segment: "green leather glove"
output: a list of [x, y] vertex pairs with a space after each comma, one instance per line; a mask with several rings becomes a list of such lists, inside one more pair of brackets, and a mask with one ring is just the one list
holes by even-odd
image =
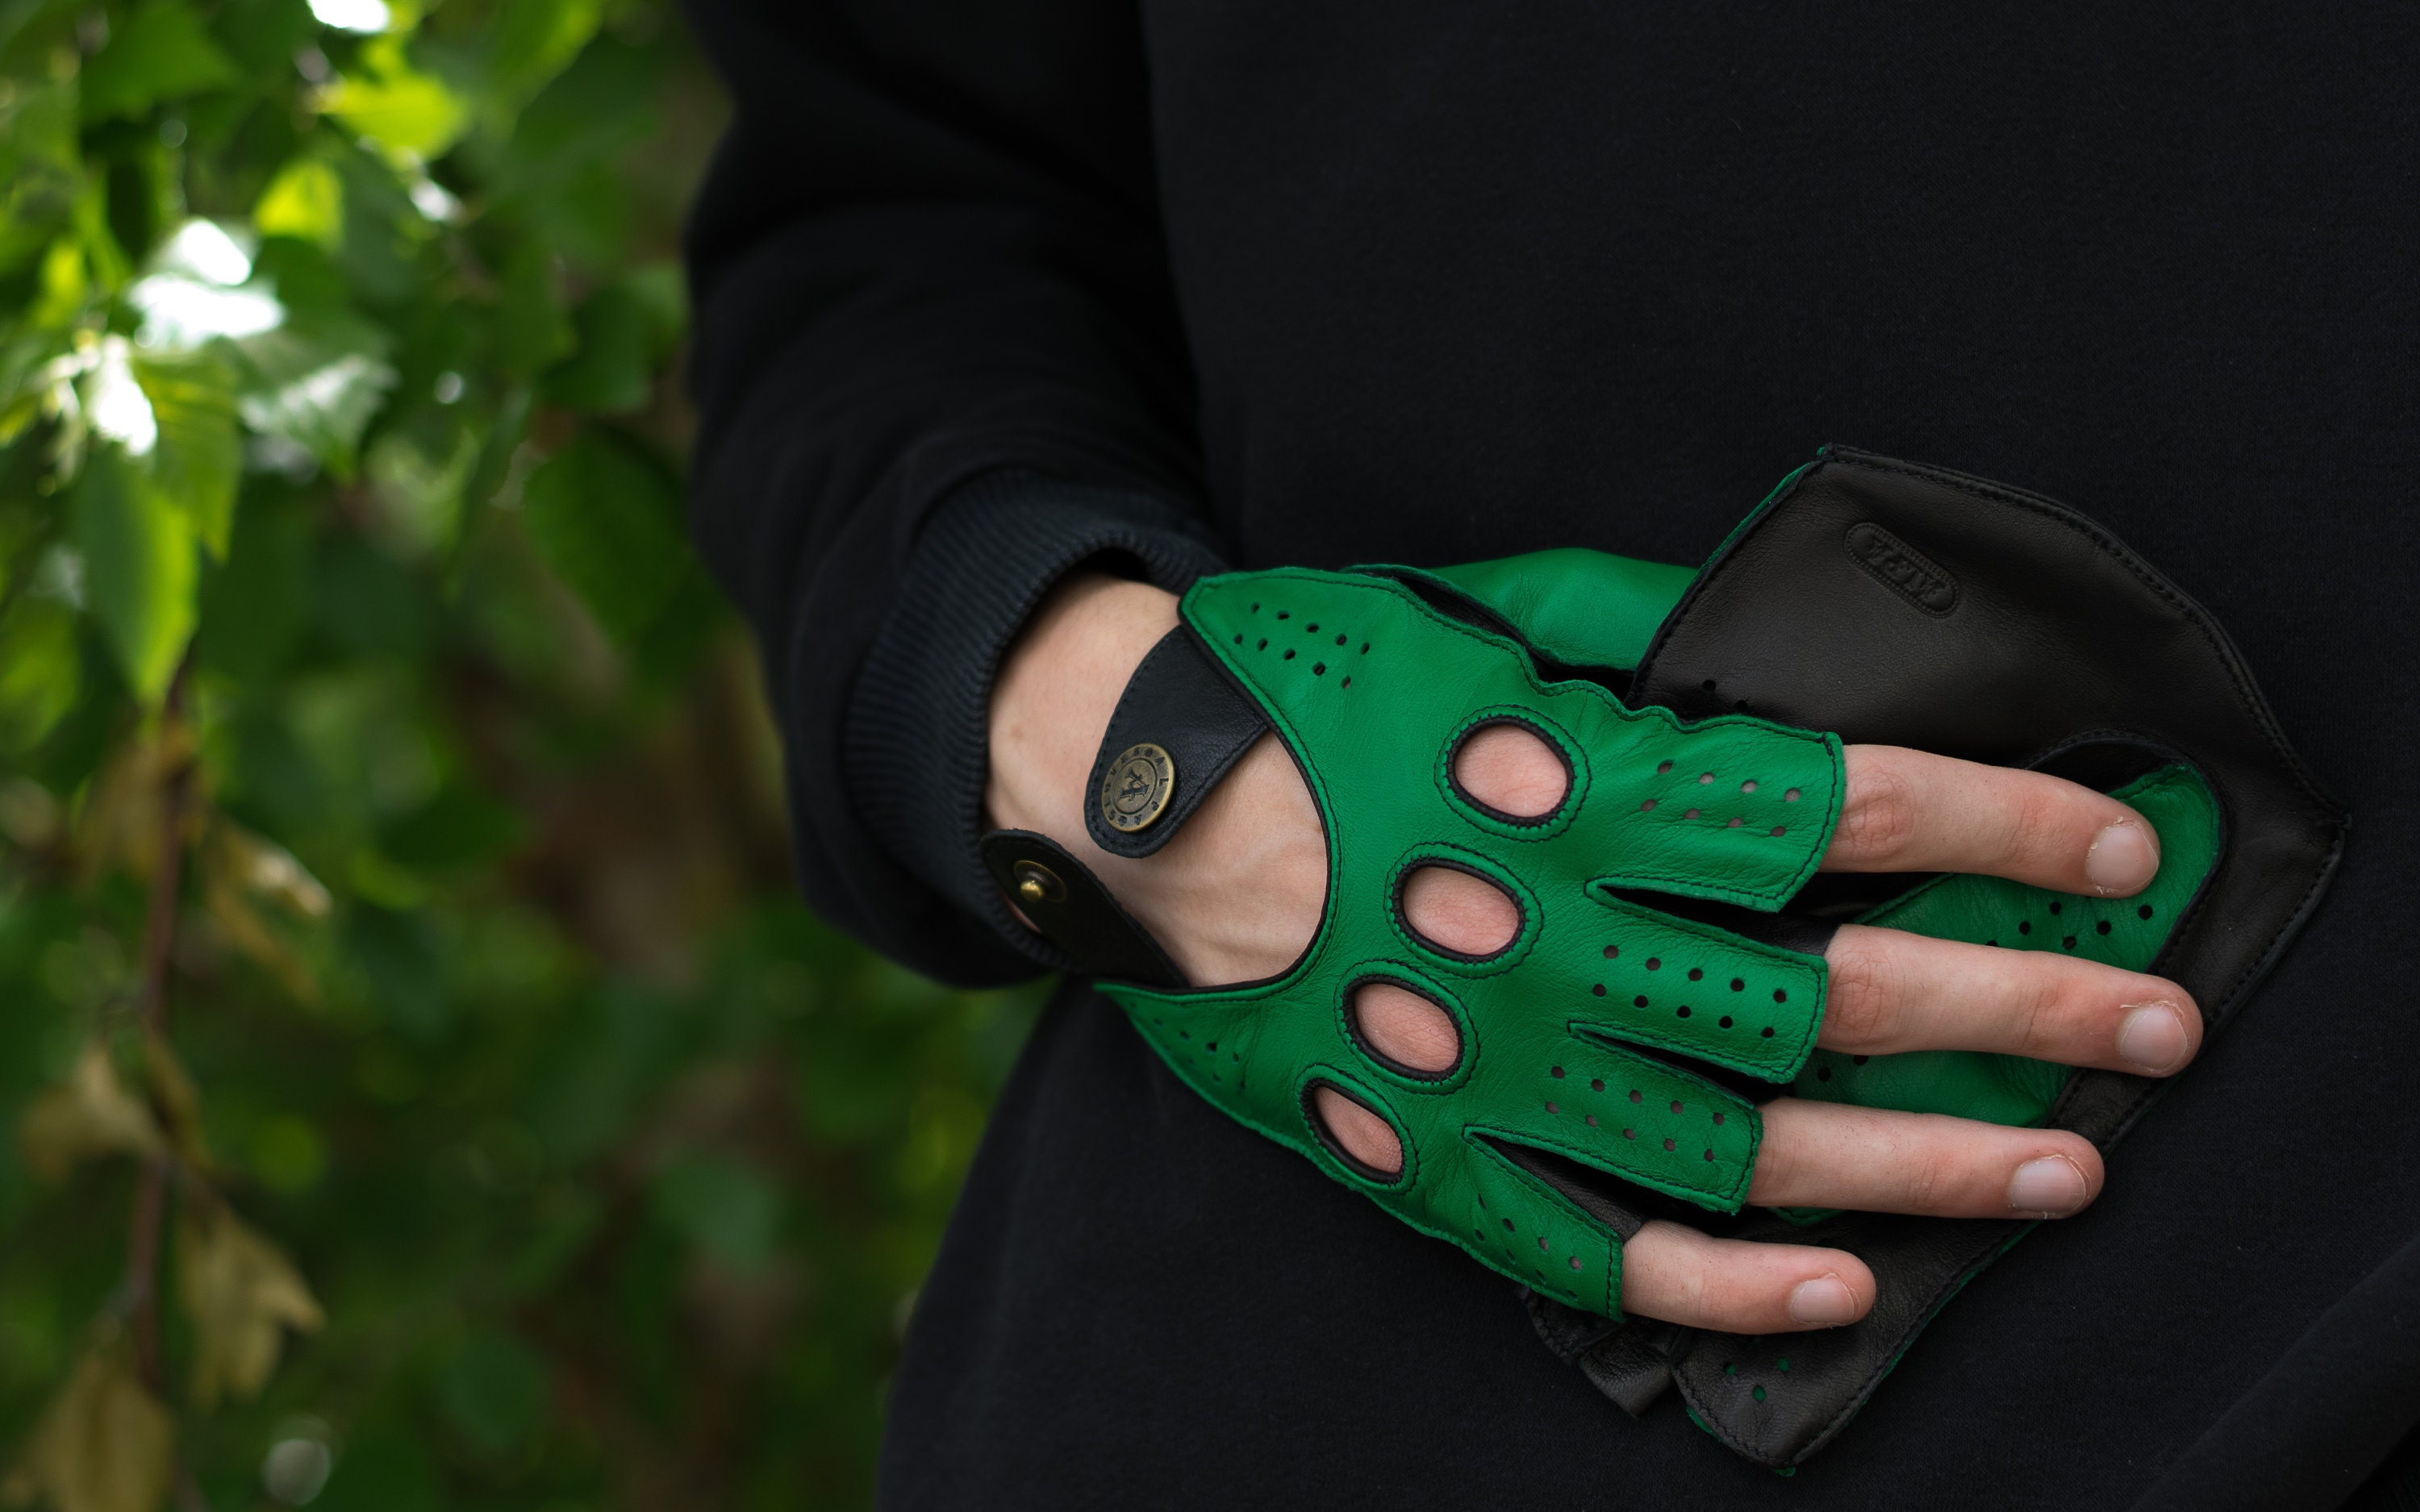
[[[1767, 1341], [1683, 1327], [1618, 1328], [1621, 1245], [1657, 1202], [1736, 1210], [1755, 1166], [1761, 1101], [1786, 1087], [1800, 1097], [2063, 1129], [2112, 1149], [2163, 1082], [1977, 1052], [1858, 1057], [1812, 1050], [1825, 1002], [1824, 944], [1837, 918], [2007, 949], [2054, 950], [2178, 980], [2217, 1030], [2299, 931], [2342, 853], [2348, 817], [2298, 763], [2219, 625], [2104, 530], [2052, 501], [1937, 469], [1834, 447], [1787, 479], [1697, 573], [1573, 549], [1445, 569], [1282, 570], [1204, 579], [1182, 601], [1180, 625], [1142, 659], [1112, 715], [1085, 795], [1089, 840], [1112, 856], [1145, 857], [1167, 843], [1244, 753], [1274, 730], [1300, 766], [1326, 835], [1328, 894], [1313, 943], [1277, 979], [1186, 991], [1182, 973], [1082, 859], [1049, 834], [998, 828], [982, 837], [982, 860], [1062, 963], [1097, 979], [1180, 1076], [1220, 1108], [1553, 1303], [1530, 1310], [1542, 1336], [1632, 1413], [1676, 1390], [1698, 1423], [1752, 1461], [1787, 1471], [1831, 1443], [1949, 1297], [2034, 1226], [2031, 1219], [1947, 1221], [1878, 1212], [1742, 1214], [1736, 1238], [1843, 1247], [1873, 1271], [1877, 1303], [1858, 1323]], [[1819, 899], [1794, 897], [1827, 850], [1841, 797], [1840, 737], [2101, 783], [2158, 829], [2163, 859], [2151, 887], [2126, 900], [2064, 895], [1986, 876], [1945, 875], [1890, 898], [1891, 878], [1829, 878]], [[1524, 723], [1569, 764], [1570, 790], [1556, 811], [1529, 821], [1492, 811], [1455, 788], [1455, 754], [1466, 735], [1498, 719]], [[1405, 876], [1430, 865], [1458, 866], [1500, 887], [1521, 911], [1516, 938], [1483, 960], [1435, 948], [1403, 921]], [[1355, 1025], [1357, 988], [1376, 980], [1422, 995], [1454, 1024], [1459, 1058], [1438, 1074], [1392, 1064]], [[1320, 1124], [1322, 1090], [1353, 1100], [1395, 1133], [1401, 1169], [1365, 1169]]]
[[[1590, 552], [1562, 551], [1441, 573], [1280, 570], [1205, 579], [1183, 598], [1183, 623], [1256, 702], [1299, 764], [1330, 841], [1329, 901], [1314, 941], [1295, 967], [1270, 982], [1193, 993], [1104, 983], [1182, 1078], [1242, 1122], [1299, 1150], [1419, 1230], [1451, 1241], [1495, 1270], [1578, 1307], [1618, 1317], [1622, 1222], [1540, 1171], [1558, 1157], [1714, 1211], [1734, 1211], [1745, 1199], [1761, 1128], [1754, 1103], [1683, 1062], [1786, 1084], [1812, 1051], [1825, 994], [1824, 962], [1621, 897], [1626, 888], [1776, 911], [1811, 876], [1830, 842], [1845, 783], [1838, 739], [1739, 715], [1687, 727], [1664, 709], [1628, 709], [1600, 683], [1542, 672], [1540, 661], [1633, 662], [1690, 575]], [[1526, 727], [1561, 754], [1572, 779], [1561, 805], [1534, 821], [1495, 813], [1460, 791], [1451, 774], [1459, 744], [1474, 731], [1506, 721]], [[1408, 872], [1435, 864], [1487, 878], [1516, 901], [1523, 921], [1511, 946], [1482, 960], [1426, 943], [1404, 923], [1400, 897]], [[1430, 1076], [1389, 1063], [1356, 1029], [1351, 995], [1373, 980], [1398, 984], [1437, 1004], [1459, 1028], [1463, 1052], [1451, 1071]], [[1391, 1176], [1362, 1167], [1327, 1136], [1311, 1104], [1323, 1085], [1360, 1103], [1394, 1127], [1405, 1158]]]
[[[2042, 1119], [2071, 1071], [2018, 1057], [1947, 1052], [1864, 1058], [1812, 1052], [1826, 995], [1824, 961], [1638, 901], [1639, 892], [1776, 911], [1807, 883], [1828, 846], [1844, 792], [1837, 738], [1736, 714], [1685, 726], [1663, 708], [1634, 709], [1575, 670], [1633, 667], [1694, 575], [1685, 570], [1571, 548], [1437, 571], [1281, 569], [1203, 579], [1182, 601], [1184, 628], [1251, 698], [1299, 764], [1329, 838], [1329, 900], [1312, 946], [1281, 978], [1230, 989], [1183, 991], [1103, 982], [1178, 1075], [1242, 1123], [1294, 1148], [1421, 1231], [1451, 1242], [1499, 1273], [1582, 1310], [1620, 1318], [1621, 1246], [1640, 1220], [1596, 1190], [1594, 1172], [1719, 1213], [1741, 1208], [1754, 1169], [1761, 1121], [1741, 1077], [1827, 1100], [2032, 1124]], [[2012, 948], [2060, 949], [2134, 970], [2149, 967], [2217, 853], [2215, 805], [2190, 769], [2170, 766], [2119, 791], [2160, 828], [2170, 862], [2141, 899], [2087, 901], [1986, 877], [1944, 877], [1866, 916], [1865, 922]], [[1474, 731], [1505, 721], [1527, 727], [1562, 755], [1572, 779], [1561, 805], [1537, 820], [1497, 814], [1457, 789], [1451, 774], [1460, 743]], [[1423, 941], [1402, 916], [1404, 877], [1430, 864], [1475, 872], [1513, 898], [1523, 921], [1505, 949], [1476, 960]], [[1430, 1074], [1389, 1062], [1357, 1030], [1352, 997], [1372, 980], [1419, 993], [1453, 1020], [1463, 1049], [1450, 1071]], [[1404, 1154], [1400, 1172], [1369, 1170], [1328, 1136], [1311, 1099], [1323, 1086], [1356, 1101], [1392, 1126]], [[1128, 779], [1105, 749], [1102, 811], [1151, 787], [1149, 771]]]

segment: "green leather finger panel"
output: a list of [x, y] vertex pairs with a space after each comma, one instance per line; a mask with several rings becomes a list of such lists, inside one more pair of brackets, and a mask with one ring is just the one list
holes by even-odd
[[[1475, 1142], [1466, 1152], [1466, 1185], [1460, 1210], [1466, 1223], [1450, 1233], [1393, 1208], [1414, 1227], [1452, 1242], [1497, 1273], [1579, 1308], [1619, 1318], [1621, 1241], [1513, 1165], [1500, 1151]], [[1450, 1211], [1447, 1198], [1436, 1204], [1437, 1212]]]
[[[1238, 1012], [1239, 1005], [1157, 994], [1113, 983], [1105, 985], [1168, 1064], [1197, 1092], [1252, 1129], [1299, 1151], [1417, 1229], [1453, 1242], [1499, 1273], [1580, 1306], [1616, 1316], [1620, 1242], [1605, 1227], [1507, 1159], [1491, 1139], [1547, 1150], [1696, 1205], [1730, 1212], [1744, 1203], [1762, 1134], [1754, 1105], [1701, 1078], [1647, 1057], [1575, 1037], [1545, 1019], [1492, 1027], [1483, 1043], [1466, 1030], [1463, 1062], [1441, 1078], [1415, 1077], [1388, 1069], [1360, 1046], [1342, 1004], [1326, 1015]], [[1404, 1149], [1405, 1166], [1393, 1181], [1373, 1178], [1330, 1149], [1308, 1114], [1307, 1098], [1322, 1084], [1351, 1096], [1392, 1124]], [[1364, 980], [1386, 980], [1450, 1001], [1403, 963], [1384, 963]]]
[[1458, 1097], [1436, 1100], [1442, 1126], [1497, 1136], [1561, 1154], [1659, 1192], [1713, 1211], [1734, 1211], [1744, 1203], [1762, 1128], [1753, 1105], [1697, 1076], [1630, 1051], [1559, 1034], [1523, 1035], [1512, 1045], [1513, 1061], [1497, 1081], [1528, 1096], [1499, 1099], [1483, 1110]]
[[[2149, 970], [2218, 858], [2222, 838], [2219, 810], [2208, 787], [2189, 766], [2174, 765], [2149, 774], [2112, 794], [2144, 814], [2160, 837], [2163, 861], [2152, 886], [2134, 898], [2106, 899], [2058, 893], [2001, 879], [1969, 875], [1944, 876], [1873, 910], [1859, 921], [1937, 937], [2020, 949], [2058, 951], [2130, 970]], [[1907, 1111], [1941, 1113], [2012, 1125], [2031, 1125], [2043, 1119], [2071, 1073], [2071, 1067], [2016, 1057], [1966, 1052], [1928, 1052], [1865, 1057], [1818, 1050], [1792, 1087], [1796, 1096]]]
[[1791, 1080], [1812, 1049], [1827, 979], [1823, 959], [1751, 942], [1715, 927], [1682, 919], [1620, 899], [1602, 898], [1605, 917], [1594, 930], [1576, 930], [1565, 949], [1541, 951], [1517, 986], [1531, 1000], [1576, 1004], [1575, 1028], [1688, 1056], [1775, 1082]]
[[1474, 597], [1513, 625], [1531, 645], [1567, 665], [1635, 670], [1658, 629], [1696, 578], [1694, 569], [1631, 559], [1581, 548], [1561, 548], [1512, 557], [1435, 569], [1430, 575]]

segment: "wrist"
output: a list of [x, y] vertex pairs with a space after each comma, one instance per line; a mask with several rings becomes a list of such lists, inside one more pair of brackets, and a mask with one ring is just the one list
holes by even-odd
[[988, 718], [989, 763], [984, 805], [990, 825], [1047, 834], [1090, 861], [1095, 852], [1085, 836], [1082, 804], [1091, 764], [1123, 690], [1147, 651], [1176, 624], [1176, 595], [1150, 585], [1087, 572], [1069, 579], [1046, 599], [1007, 654], [994, 689]]
[[1202, 984], [1254, 980], [1280, 971], [1299, 955], [1316, 927], [1326, 885], [1325, 841], [1314, 807], [1291, 760], [1274, 738], [1264, 737], [1236, 763], [1173, 840], [1154, 856], [1113, 856], [1092, 842], [1085, 822], [1092, 764], [1120, 699], [1143, 656], [1176, 624], [1176, 596], [1149, 585], [1088, 574], [1071, 579], [1046, 600], [1004, 660], [991, 703], [985, 807], [990, 825], [1044, 833], [1083, 862], [1158, 942], [1189, 981]]

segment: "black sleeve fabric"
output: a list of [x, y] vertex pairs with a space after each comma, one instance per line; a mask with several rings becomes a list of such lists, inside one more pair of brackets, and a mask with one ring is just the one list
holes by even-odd
[[1107, 553], [1171, 583], [1217, 560], [1198, 532], [1190, 388], [1156, 212], [1142, 62], [1133, 12], [1101, 0], [690, 1], [693, 24], [731, 87], [736, 113], [691, 222], [688, 249], [698, 320], [690, 382], [702, 415], [692, 478], [692, 526], [705, 556], [756, 628], [785, 748], [802, 890], [825, 917], [901, 962], [953, 983], [996, 983], [1032, 972], [977, 879], [970, 847], [981, 782], [981, 709], [992, 667], [1016, 619], [1070, 565]]
[[896, 604], [874, 644], [848, 711], [845, 737], [845, 775], [870, 823], [923, 882], [966, 912], [981, 918], [1038, 964], [1064, 968], [1064, 957], [1016, 920], [976, 853], [986, 769], [988, 701], [1000, 660], [1009, 642], [1049, 587], [1076, 566], [1100, 566], [1175, 591], [1222, 565], [1216, 552], [1181, 514], [1147, 495], [1078, 486], [1014, 472], [987, 475], [954, 491], [926, 524], [910, 560]]

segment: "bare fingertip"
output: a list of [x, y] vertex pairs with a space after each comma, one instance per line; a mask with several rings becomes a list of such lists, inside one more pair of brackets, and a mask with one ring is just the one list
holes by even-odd
[[2101, 896], [2130, 896], [2147, 887], [2157, 874], [2160, 858], [2157, 838], [2149, 825], [2133, 817], [2111, 824], [2099, 830], [2085, 858], [2085, 875]]
[[2180, 1069], [2191, 1056], [2191, 1037], [2180, 1007], [2165, 1001], [2129, 1006], [2118, 1030], [2116, 1044], [2120, 1057], [2144, 1074], [2164, 1076]]
[[1792, 1321], [1808, 1328], [1838, 1327], [1856, 1320], [1866, 1310], [1852, 1288], [1838, 1273], [1828, 1273], [1799, 1283], [1791, 1292], [1787, 1309]]
[[2011, 1176], [2007, 1190], [2008, 1206], [2013, 1212], [2029, 1217], [2048, 1219], [2067, 1216], [2085, 1205], [2089, 1196], [2089, 1184], [2081, 1167], [2071, 1157], [2056, 1154], [2039, 1157], [2022, 1164]]

